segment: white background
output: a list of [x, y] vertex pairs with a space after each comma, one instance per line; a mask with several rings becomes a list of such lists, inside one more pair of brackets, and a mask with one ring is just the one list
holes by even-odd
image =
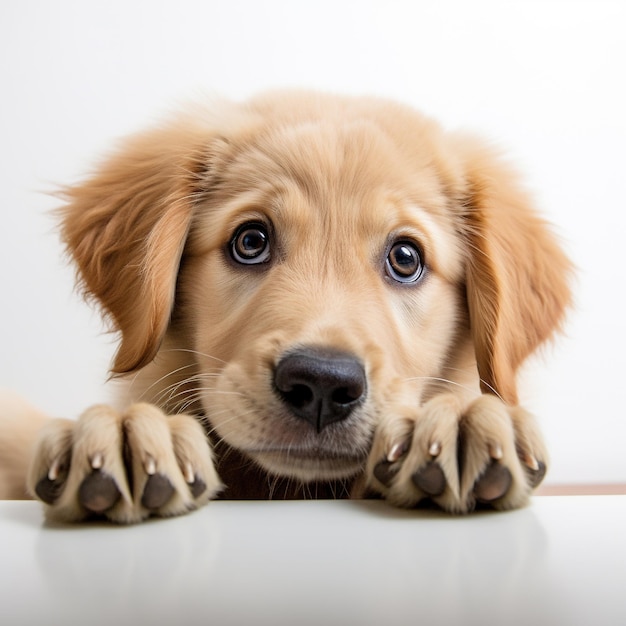
[[211, 93], [239, 99], [272, 87], [309, 87], [341, 92], [377, 94], [404, 101], [440, 119], [448, 127], [476, 130], [507, 148], [523, 171], [540, 207], [553, 222], [578, 268], [575, 308], [562, 339], [524, 370], [524, 403], [539, 415], [553, 456], [549, 482], [626, 481], [626, 418], [623, 400], [626, 345], [623, 316], [626, 153], [626, 2], [527, 0], [523, 2], [319, 0], [305, 3], [294, 0], [163, 0], [87, 2], [80, 0], [4, 0], [0, 6], [0, 384], [17, 391], [51, 414], [75, 416], [89, 404], [106, 399], [111, 390], [103, 383], [113, 348], [112, 337], [103, 333], [98, 317], [73, 291], [73, 272], [65, 263], [49, 212], [57, 203], [47, 192], [81, 177], [116, 138], [147, 125], [180, 102]]

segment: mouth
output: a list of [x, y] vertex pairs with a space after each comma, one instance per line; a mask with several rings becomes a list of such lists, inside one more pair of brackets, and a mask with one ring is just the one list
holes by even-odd
[[363, 470], [367, 456], [366, 454], [359, 454], [354, 451], [347, 452], [322, 449], [308, 449], [280, 448], [278, 449], [265, 449], [249, 450], [245, 452], [265, 469], [274, 474], [294, 478], [305, 481], [330, 480], [347, 478], [355, 475]]

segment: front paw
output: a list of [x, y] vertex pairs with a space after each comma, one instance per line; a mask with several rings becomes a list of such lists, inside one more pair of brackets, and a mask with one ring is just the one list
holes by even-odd
[[516, 508], [525, 505], [531, 492], [542, 480], [546, 472], [547, 456], [542, 439], [532, 416], [519, 407], [509, 407], [494, 396], [484, 394], [465, 409], [456, 397], [446, 394], [434, 398], [422, 407], [415, 418], [391, 421], [382, 425], [375, 438], [367, 469], [368, 487], [398, 506], [411, 507], [428, 498], [445, 510], [454, 513], [465, 513], [473, 510], [479, 502], [500, 509]]
[[65, 521], [77, 521], [93, 517], [104, 517], [119, 523], [138, 522], [152, 515], [169, 516], [181, 514], [204, 504], [218, 492], [221, 485], [213, 464], [211, 451], [201, 426], [194, 418], [186, 415], [166, 416], [156, 407], [146, 404], [135, 404], [122, 414], [102, 404], [87, 410], [77, 421], [53, 420], [42, 430], [29, 471], [28, 484], [32, 494], [46, 504], [49, 518]]

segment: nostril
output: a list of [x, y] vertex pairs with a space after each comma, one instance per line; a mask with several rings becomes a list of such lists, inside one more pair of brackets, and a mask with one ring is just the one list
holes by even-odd
[[314, 395], [311, 389], [307, 386], [303, 384], [295, 384], [291, 389], [281, 392], [285, 400], [291, 405], [296, 408], [301, 409], [311, 404], [314, 400]]
[[360, 399], [363, 394], [363, 387], [361, 386], [355, 385], [350, 387], [343, 387], [334, 390], [331, 395], [331, 401], [338, 405], [348, 405]]

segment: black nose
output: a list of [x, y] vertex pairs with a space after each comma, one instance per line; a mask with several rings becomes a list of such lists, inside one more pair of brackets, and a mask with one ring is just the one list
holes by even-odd
[[327, 425], [345, 419], [364, 399], [367, 386], [364, 368], [358, 359], [348, 353], [338, 351], [314, 348], [309, 348], [289, 353], [281, 359], [275, 370], [274, 381], [277, 392], [295, 415], [308, 421], [320, 432]]

